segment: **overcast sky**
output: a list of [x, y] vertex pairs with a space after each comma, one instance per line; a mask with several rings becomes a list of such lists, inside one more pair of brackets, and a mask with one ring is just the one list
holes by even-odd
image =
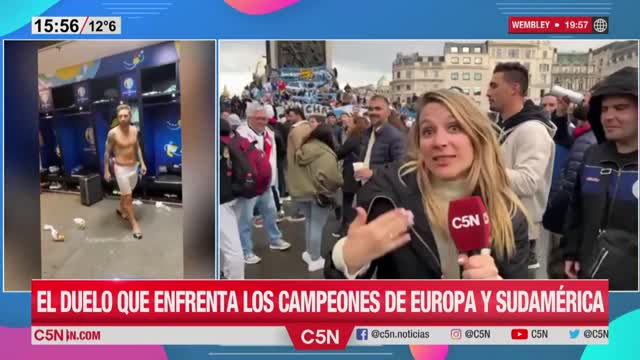
[[[444, 41], [331, 41], [333, 64], [338, 70], [338, 80], [341, 87], [348, 83], [352, 86], [359, 86], [376, 83], [381, 76], [386, 76], [388, 80], [391, 80], [392, 63], [398, 52], [409, 53], [417, 52], [421, 55], [443, 55], [443, 49]], [[251, 76], [259, 59], [265, 55], [266, 49], [265, 41], [220, 41], [219, 67], [220, 93], [225, 85], [232, 94], [239, 94], [244, 86], [248, 85], [252, 80]], [[590, 48], [596, 48], [611, 42], [610, 40], [551, 40], [552, 45], [557, 48], [559, 52], [586, 51]]]

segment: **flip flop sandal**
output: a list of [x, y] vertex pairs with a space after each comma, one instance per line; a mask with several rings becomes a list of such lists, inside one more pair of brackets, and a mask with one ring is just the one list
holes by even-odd
[[116, 212], [118, 216], [124, 220], [128, 220], [127, 216], [120, 211], [120, 209], [116, 209]]
[[142, 233], [133, 233], [133, 236], [134, 238], [140, 240], [138, 239], [142, 239], [143, 235], [142, 237]]

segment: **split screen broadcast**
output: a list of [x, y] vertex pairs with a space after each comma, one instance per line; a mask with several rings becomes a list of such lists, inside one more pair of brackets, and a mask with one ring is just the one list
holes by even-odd
[[[29, 106], [22, 124], [5, 124], [5, 157], [32, 146], [7, 165], [5, 187], [5, 290], [29, 290], [24, 277], [48, 279], [176, 279], [189, 278], [262, 279], [568, 279], [609, 279], [610, 290], [638, 290], [638, 175], [637, 171], [638, 85], [638, 42], [605, 40], [373, 41], [219, 41], [217, 60], [190, 59], [189, 41], [95, 41], [5, 42], [5, 59], [25, 46], [38, 46], [32, 74], [13, 74], [5, 67], [5, 82], [33, 78], [33, 97], [16, 107]], [[193, 102], [185, 88], [218, 88], [209, 101]], [[215, 227], [219, 234], [198, 239], [198, 246], [186, 245], [200, 233], [187, 229], [188, 223], [200, 228]], [[215, 213], [205, 212], [188, 200], [214, 199]], [[201, 71], [217, 75], [213, 80], [193, 73], [187, 64], [206, 64]], [[206, 103], [217, 111], [205, 117], [193, 104]], [[196, 150], [195, 142], [205, 136], [213, 151]], [[28, 204], [38, 207], [39, 219], [26, 218]], [[22, 178], [11, 180], [11, 166], [29, 171], [16, 171]], [[38, 234], [37, 242], [26, 244], [28, 233]], [[182, 167], [190, 158], [203, 167]], [[207, 168], [217, 181], [205, 181]], [[189, 189], [188, 177], [201, 187]], [[30, 142], [19, 146], [22, 136]]]

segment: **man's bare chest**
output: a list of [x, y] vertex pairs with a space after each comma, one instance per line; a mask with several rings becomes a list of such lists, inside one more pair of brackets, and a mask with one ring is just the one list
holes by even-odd
[[123, 149], [130, 148], [135, 146], [137, 142], [137, 138], [133, 132], [128, 134], [116, 133], [115, 138], [115, 146], [118, 148]]

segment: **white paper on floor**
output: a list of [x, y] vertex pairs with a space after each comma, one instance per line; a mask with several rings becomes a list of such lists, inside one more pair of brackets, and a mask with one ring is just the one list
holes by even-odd
[[155, 205], [157, 209], [158, 208], [159, 208], [163, 209], [167, 211], [171, 211], [171, 208], [162, 202], [161, 201], [157, 201]]
[[64, 239], [64, 235], [58, 233], [58, 232], [52, 225], [46, 224], [43, 226], [44, 231], [49, 231], [51, 234], [53, 240], [56, 241], [63, 241]]
[[86, 229], [86, 221], [82, 218], [74, 218], [73, 220], [76, 225], [82, 230]]

